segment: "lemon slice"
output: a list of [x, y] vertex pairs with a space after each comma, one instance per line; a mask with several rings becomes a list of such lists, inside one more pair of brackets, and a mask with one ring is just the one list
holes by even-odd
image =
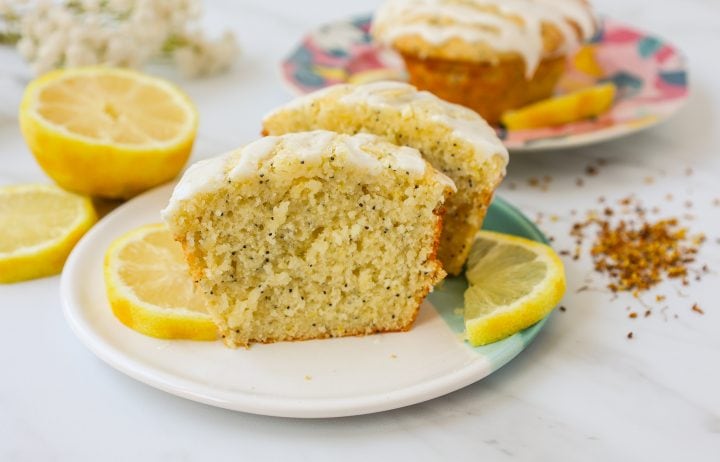
[[104, 274], [108, 298], [115, 316], [127, 326], [143, 334], [155, 337], [169, 339], [213, 340], [217, 338], [217, 328], [206, 311], [201, 296], [194, 293], [192, 281], [180, 246], [172, 237], [163, 224], [154, 224], [140, 227], [117, 238], [110, 246], [105, 255]]
[[465, 300], [464, 314], [467, 340], [474, 346], [484, 345], [500, 340], [528, 327], [544, 318], [558, 304], [564, 293], [566, 285], [563, 263], [557, 255], [549, 246], [533, 241], [509, 235], [486, 231], [480, 231], [477, 236], [468, 258], [466, 274], [469, 284], [464, 296]]
[[541, 101], [522, 108], [504, 113], [501, 118], [502, 123], [507, 129], [514, 130], [527, 129], [561, 125], [600, 115], [609, 110], [612, 105], [615, 95], [615, 86], [611, 83], [604, 84], [582, 89], [574, 92]]
[[45, 172], [64, 188], [86, 194], [114, 198], [126, 198], [174, 178], [184, 165], [191, 151], [197, 129], [197, 113], [187, 96], [171, 83], [133, 71], [113, 68], [91, 67], [59, 70], [46, 74], [30, 83], [25, 91], [20, 109], [20, 126], [28, 146]]
[[80, 238], [96, 222], [96, 215], [89, 198], [64, 191], [58, 187], [45, 185], [17, 185], [0, 187], [0, 282], [8, 283], [56, 274], [60, 272], [69, 253]]

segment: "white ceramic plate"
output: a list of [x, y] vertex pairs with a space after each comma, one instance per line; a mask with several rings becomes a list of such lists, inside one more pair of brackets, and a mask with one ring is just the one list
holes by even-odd
[[[464, 278], [447, 279], [422, 306], [419, 317], [411, 331], [362, 337], [257, 345], [247, 349], [231, 350], [216, 342], [170, 341], [147, 337], [126, 327], [115, 318], [106, 299], [102, 270], [105, 249], [116, 237], [140, 225], [160, 221], [159, 212], [170, 196], [172, 185], [166, 185], [133, 199], [104, 218], [77, 245], [67, 262], [61, 280], [61, 295], [66, 319], [80, 340], [102, 360], [135, 379], [178, 396], [229, 409], [267, 415], [293, 417], [328, 417], [364, 414], [396, 408], [427, 400], [453, 391], [483, 378], [510, 360], [532, 340], [542, 327], [543, 321], [510, 338], [486, 347], [472, 348], [461, 338], [462, 320], [453, 310], [462, 304]], [[544, 240], [539, 231], [513, 208], [500, 200], [492, 206], [487, 222], [497, 229]]]

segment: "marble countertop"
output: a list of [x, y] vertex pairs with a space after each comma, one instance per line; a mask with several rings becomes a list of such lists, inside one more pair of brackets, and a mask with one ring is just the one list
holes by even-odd
[[[649, 207], [658, 206], [662, 214], [683, 216], [691, 231], [708, 235], [699, 257], [712, 272], [687, 288], [665, 283], [639, 301], [625, 295], [614, 297], [604, 289], [603, 279], [595, 274], [587, 255], [576, 261], [565, 257], [569, 277], [563, 312], [556, 311], [534, 343], [500, 371], [475, 384], [444, 397], [399, 410], [358, 417], [322, 420], [297, 420], [245, 415], [184, 400], [143, 385], [107, 366], [81, 345], [62, 319], [58, 276], [0, 287], [0, 314], [4, 326], [0, 343], [0, 460], [330, 460], [413, 459], [419, 461], [459, 456], [481, 460], [718, 460], [720, 449], [720, 211], [720, 93], [718, 60], [720, 3], [704, 0], [642, 2], [617, 0], [595, 0], [597, 10], [655, 32], [677, 44], [688, 55], [692, 94], [686, 107], [668, 122], [634, 136], [585, 148], [512, 156], [508, 178], [498, 192], [538, 222], [559, 249], [572, 248], [572, 211], [583, 212], [631, 194]], [[187, 81], [175, 77], [197, 103], [202, 121], [193, 160], [209, 157], [257, 137], [262, 114], [291, 97], [279, 78], [278, 63], [307, 29], [322, 22], [373, 9], [377, 1], [305, 0], [301, 7], [290, 1], [207, 1], [208, 22], [233, 28], [245, 52], [231, 73], [205, 80]], [[48, 181], [32, 159], [20, 135], [16, 115], [21, 93], [31, 74], [12, 50], [0, 49], [0, 184]], [[653, 316], [630, 319], [627, 308], [642, 310], [642, 302], [654, 306]], [[690, 310], [694, 302], [705, 310], [704, 316]], [[655, 304], [655, 295], [667, 296], [663, 305]], [[597, 167], [596, 176], [585, 173], [590, 165]]]

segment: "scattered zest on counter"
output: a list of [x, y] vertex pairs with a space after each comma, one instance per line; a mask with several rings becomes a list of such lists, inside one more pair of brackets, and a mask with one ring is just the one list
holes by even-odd
[[[587, 240], [590, 244], [589, 250], [595, 272], [609, 277], [606, 287], [614, 294], [623, 292], [631, 294], [643, 308], [637, 311], [627, 306], [627, 317], [632, 320], [651, 317], [654, 309], [649, 300], [643, 300], [642, 295], [667, 281], [677, 280], [682, 287], [689, 286], [692, 280], [698, 281], [711, 272], [709, 266], [697, 261], [700, 248], [707, 238], [702, 234], [692, 235], [679, 216], [651, 220], [648, 215], [661, 213], [658, 207], [646, 208], [636, 197], [630, 196], [619, 200], [615, 206], [603, 197], [597, 201], [604, 206], [600, 211], [589, 211], [584, 219], [573, 224], [570, 233], [575, 240], [576, 247], [573, 253], [573, 259], [579, 259]], [[667, 312], [670, 307], [665, 294], [655, 294], [652, 301], [661, 308], [659, 314], [666, 322], [670, 316]], [[698, 303], [692, 303], [690, 310], [699, 315], [705, 314]], [[577, 292], [589, 290], [589, 286], [583, 286]], [[670, 202], [674, 197], [669, 194], [664, 198]], [[560, 255], [570, 255], [570, 251], [560, 251]], [[633, 333], [629, 332], [626, 338], [633, 339]], [[672, 317], [676, 319], [680, 316], [675, 312]], [[691, 206], [686, 202], [686, 208]]]
[[[650, 289], [666, 279], [680, 279], [683, 285], [689, 285], [690, 265], [695, 262], [700, 245], [705, 241], [704, 235], [690, 236], [687, 228], [680, 225], [678, 218], [661, 219], [656, 221], [648, 220], [644, 208], [632, 198], [626, 198], [619, 201], [622, 208], [633, 211], [633, 219], [620, 218], [616, 220], [611, 219], [617, 212], [612, 208], [607, 206], [601, 214], [592, 214], [584, 221], [574, 223], [570, 234], [581, 242], [586, 237], [585, 232], [589, 227], [597, 230], [590, 250], [595, 270], [611, 277], [607, 286], [612, 292], [625, 291], [636, 293]], [[664, 300], [664, 296], [658, 296], [658, 302]], [[704, 271], [698, 270], [698, 276]]]

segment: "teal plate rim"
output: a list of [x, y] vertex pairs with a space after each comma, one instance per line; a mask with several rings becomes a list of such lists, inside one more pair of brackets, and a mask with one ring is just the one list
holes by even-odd
[[[483, 229], [515, 235], [546, 244], [550, 244], [548, 240], [536, 225], [532, 222], [518, 209], [502, 198], [496, 196], [489, 208], [484, 222]], [[460, 336], [464, 331], [463, 316], [455, 313], [456, 308], [463, 307], [463, 295], [468, 283], [463, 274], [455, 277], [448, 277], [434, 289], [427, 299], [447, 324], [453, 332]], [[535, 324], [505, 339], [481, 347], [473, 347], [465, 340], [466, 345], [480, 355], [484, 356], [490, 366], [489, 374], [497, 370], [509, 362], [530, 344], [540, 332], [552, 313]]]

